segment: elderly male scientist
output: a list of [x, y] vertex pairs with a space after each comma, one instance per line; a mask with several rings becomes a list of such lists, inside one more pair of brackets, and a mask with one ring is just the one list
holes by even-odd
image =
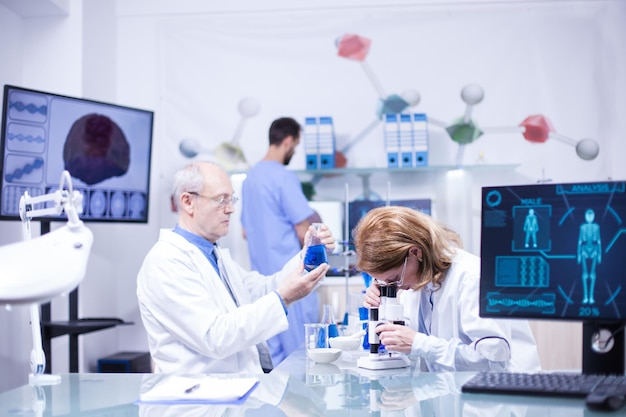
[[[287, 306], [312, 292], [328, 270], [328, 264], [323, 264], [305, 275], [301, 253], [297, 254], [276, 274], [266, 276], [246, 270], [233, 261], [227, 249], [219, 248], [217, 241], [228, 233], [230, 217], [237, 199], [227, 172], [218, 165], [208, 162], [194, 162], [175, 173], [173, 192], [179, 215], [178, 222], [173, 230], [161, 230], [159, 238], [146, 256], [137, 277], [137, 294], [142, 321], [147, 331], [149, 347], [156, 372], [197, 374], [220, 373], [253, 373], [270, 372], [272, 365], [265, 341], [288, 328]], [[323, 227], [323, 242], [329, 250], [333, 250], [335, 241], [329, 229]]]

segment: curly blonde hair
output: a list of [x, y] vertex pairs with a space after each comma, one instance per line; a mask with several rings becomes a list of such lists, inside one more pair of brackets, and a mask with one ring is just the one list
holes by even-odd
[[458, 234], [429, 215], [410, 208], [398, 206], [386, 206], [370, 210], [358, 223], [352, 232], [357, 254], [357, 269], [372, 274], [379, 274], [402, 265], [410, 247], [417, 246], [422, 250], [422, 259], [418, 267], [419, 283], [411, 288], [417, 290], [431, 282], [438, 287], [450, 265], [457, 248], [462, 248], [462, 241]]

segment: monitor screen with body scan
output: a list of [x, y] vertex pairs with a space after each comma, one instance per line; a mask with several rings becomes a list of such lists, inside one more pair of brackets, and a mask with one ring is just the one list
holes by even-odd
[[482, 192], [480, 313], [481, 317], [540, 319], [578, 321], [583, 322], [583, 373], [624, 374], [624, 337], [623, 328], [626, 321], [626, 194], [626, 181], [606, 181], [602, 182], [521, 185], [511, 186], [483, 187]]

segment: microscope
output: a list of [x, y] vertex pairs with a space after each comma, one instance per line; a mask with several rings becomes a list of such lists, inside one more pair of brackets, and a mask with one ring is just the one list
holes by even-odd
[[404, 355], [400, 353], [388, 352], [380, 342], [376, 327], [380, 324], [387, 322], [404, 325], [403, 312], [403, 306], [397, 302], [397, 286], [394, 285], [380, 286], [381, 296], [381, 301], [378, 308], [371, 308], [368, 313], [368, 340], [370, 347], [370, 351], [369, 355], [358, 358], [357, 363], [357, 367], [373, 370], [379, 370], [411, 367], [410, 360]]

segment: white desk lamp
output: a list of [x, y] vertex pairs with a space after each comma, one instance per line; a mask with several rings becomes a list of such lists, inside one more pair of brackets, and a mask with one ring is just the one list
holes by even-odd
[[[42, 346], [39, 309], [39, 304], [47, 302], [56, 296], [69, 292], [81, 282], [85, 275], [87, 263], [93, 240], [93, 234], [77, 216], [82, 210], [82, 195], [77, 191], [73, 191], [69, 171], [64, 171], [61, 176], [59, 190], [49, 194], [33, 197], [26, 192], [20, 199], [19, 210], [23, 225], [23, 241], [0, 247], [0, 304], [8, 305], [29, 304], [30, 308], [33, 345], [30, 362], [32, 372], [29, 376], [30, 385], [47, 385], [60, 383], [60, 376], [44, 374], [46, 359]], [[66, 212], [68, 220], [67, 225], [31, 240], [30, 220], [37, 217], [60, 214]], [[53, 206], [36, 209], [35, 205], [52, 203]]]

